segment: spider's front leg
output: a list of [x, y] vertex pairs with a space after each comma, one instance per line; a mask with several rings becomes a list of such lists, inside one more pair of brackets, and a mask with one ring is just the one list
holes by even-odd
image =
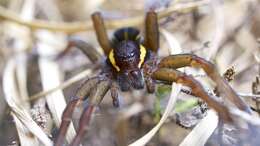
[[208, 61], [202, 58], [195, 55], [189, 54], [181, 54], [177, 55], [173, 55], [166, 57], [161, 60], [159, 64], [159, 68], [171, 68], [176, 69], [182, 67], [189, 66], [198, 68], [202, 68], [211, 79], [217, 84], [218, 88], [223, 95], [232, 102], [241, 110], [251, 113], [251, 111], [247, 104], [241, 99], [229, 85], [227, 81], [221, 77], [219, 73], [217, 71], [214, 65]]
[[147, 14], [145, 18], [145, 34], [144, 43], [145, 47], [150, 49], [151, 51], [156, 52], [158, 51], [159, 47], [159, 31], [158, 22], [157, 13], [153, 11], [149, 11], [148, 13], [147, 11]]
[[92, 113], [96, 106], [98, 106], [109, 89], [110, 88], [111, 80], [106, 77], [100, 76], [96, 77], [95, 77], [88, 80], [81, 86], [77, 92], [76, 97], [69, 102], [63, 113], [62, 118], [62, 122], [59, 131], [58, 136], [55, 142], [55, 146], [60, 146], [63, 144], [66, 133], [69, 125], [72, 119], [72, 115], [74, 110], [76, 106], [82, 103], [85, 98], [88, 98], [88, 105], [83, 112], [80, 119], [79, 126], [77, 130], [77, 134], [73, 140], [74, 141], [70, 144], [73, 146], [77, 146], [87, 131], [87, 129]]
[[99, 12], [95, 12], [97, 13], [92, 14], [92, 19], [96, 34], [97, 38], [97, 39], [105, 54], [108, 56], [109, 53], [112, 48], [111, 47], [111, 42], [109, 40], [106, 30], [104, 23], [103, 18]]
[[88, 127], [92, 112], [96, 106], [98, 106], [109, 89], [110, 87], [111, 81], [109, 80], [102, 80], [104, 81], [100, 81], [100, 83], [94, 88], [93, 89], [90, 93], [89, 98], [89, 104], [88, 106], [84, 111], [80, 119], [79, 126], [77, 130], [77, 134], [75, 138], [74, 137], [72, 144], [71, 142], [71, 146], [78, 146], [83, 138], [85, 134], [87, 131]]

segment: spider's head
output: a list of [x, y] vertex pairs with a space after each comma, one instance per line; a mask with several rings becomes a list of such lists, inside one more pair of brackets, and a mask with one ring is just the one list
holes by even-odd
[[116, 71], [117, 80], [122, 91], [126, 91], [130, 89], [130, 85], [131, 86], [136, 89], [142, 89], [144, 86], [144, 80], [142, 70], [142, 66], [144, 62], [146, 54], [146, 50], [143, 46], [136, 42], [131, 40], [124, 40], [119, 42], [114, 45], [114, 49], [110, 52], [109, 56], [109, 60], [113, 67]]

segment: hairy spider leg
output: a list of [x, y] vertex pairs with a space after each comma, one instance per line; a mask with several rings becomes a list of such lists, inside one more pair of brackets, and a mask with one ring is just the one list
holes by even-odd
[[144, 44], [146, 48], [151, 50], [156, 53], [157, 53], [157, 52], [159, 48], [159, 29], [158, 22], [157, 13], [153, 11], [149, 11], [148, 13], [147, 11], [147, 14], [145, 18], [145, 35]]
[[69, 145], [74, 146], [78, 146], [82, 140], [88, 129], [88, 128], [92, 113], [93, 112], [95, 107], [99, 105], [103, 98], [110, 88], [111, 81], [109, 80], [102, 80], [104, 81], [100, 81], [100, 83], [94, 88], [93, 88], [91, 92], [90, 91], [88, 107], [86, 108], [81, 116], [78, 129], [77, 130], [77, 134], [74, 138], [71, 144]]
[[232, 119], [228, 110], [224, 105], [218, 102], [208, 94], [203, 88], [199, 82], [195, 80], [192, 76], [185, 75], [185, 74], [179, 71], [173, 69], [167, 68], [159, 68], [159, 69], [155, 71], [152, 77], [157, 80], [166, 81], [170, 83], [174, 82], [182, 84], [191, 88], [193, 94], [198, 97], [205, 101], [208, 105], [218, 112], [218, 113], [221, 117], [223, 120], [231, 122], [232, 120]]
[[[92, 107], [93, 109], [93, 105], [97, 105], [94, 103], [98, 101], [97, 99], [102, 99], [101, 95], [93, 94], [97, 92], [96, 89], [94, 89], [98, 86], [104, 86], [100, 78], [99, 77], [95, 77], [88, 80], [84, 83], [82, 85], [78, 90], [76, 96], [69, 102], [64, 111], [62, 117], [62, 121], [61, 125], [59, 129], [58, 135], [55, 141], [55, 146], [60, 146], [63, 144], [66, 133], [69, 125], [72, 119], [72, 115], [74, 110], [76, 106], [82, 103], [85, 98], [89, 98], [89, 105], [86, 109], [85, 111], [87, 111], [91, 110]], [[107, 89], [103, 87], [99, 89], [101, 91], [97, 91], [99, 92], [104, 91], [102, 92], [107, 92], [108, 89]]]
[[97, 39], [104, 52], [107, 57], [109, 53], [112, 48], [111, 45], [111, 43], [108, 37], [104, 23], [103, 19], [100, 13], [99, 12], [95, 12], [97, 13], [92, 14], [92, 19], [94, 27], [96, 33]]
[[236, 105], [239, 109], [249, 113], [251, 113], [251, 111], [247, 104], [241, 99], [229, 85], [227, 81], [223, 79], [217, 71], [215, 65], [206, 60], [202, 58], [192, 54], [179, 54], [177, 55], [173, 55], [166, 57], [161, 60], [159, 64], [159, 68], [171, 68], [176, 69], [182, 67], [188, 66], [198, 68], [202, 68], [209, 77], [217, 84], [218, 88], [223, 95], [229, 100]]
[[144, 45], [147, 50], [146, 60], [150, 61], [148, 62], [146, 62], [143, 68], [145, 75], [145, 82], [148, 93], [154, 93], [155, 89], [155, 83], [153, 79], [151, 77], [153, 70], [156, 66], [156, 59], [157, 61], [156, 55], [159, 48], [159, 27], [158, 22], [157, 13], [153, 11], [148, 11], [145, 18], [145, 32]]
[[98, 62], [101, 58], [101, 54], [90, 44], [84, 41], [77, 37], [71, 36], [69, 36], [68, 39], [68, 43], [65, 49], [59, 54], [58, 55], [55, 59], [59, 59], [65, 56], [67, 52], [68, 53], [71, 49], [71, 48], [75, 47], [81, 50], [82, 53], [93, 63], [98, 63]]
[[101, 54], [90, 44], [76, 37], [69, 37], [68, 40], [68, 45], [66, 49], [65, 50], [69, 49], [73, 47], [75, 47], [81, 50], [84, 55], [93, 63], [97, 63], [101, 58]]

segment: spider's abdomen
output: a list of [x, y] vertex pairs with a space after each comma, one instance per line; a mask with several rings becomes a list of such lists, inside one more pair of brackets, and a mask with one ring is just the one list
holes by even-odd
[[139, 30], [135, 28], [131, 27], [123, 27], [125, 28], [121, 28], [117, 30], [116, 30], [113, 36], [113, 40], [112, 40], [115, 45], [118, 42], [126, 40], [139, 41], [140, 44], [140, 39], [141, 39]]

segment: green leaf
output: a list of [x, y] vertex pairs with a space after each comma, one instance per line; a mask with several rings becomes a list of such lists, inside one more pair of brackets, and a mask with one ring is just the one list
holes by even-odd
[[[159, 120], [160, 118], [161, 112], [163, 107], [161, 107], [161, 100], [167, 96], [171, 93], [171, 86], [167, 85], [159, 85], [157, 88], [156, 93], [156, 97], [157, 97], [155, 101], [154, 108], [155, 121]], [[198, 105], [199, 101], [199, 100], [195, 98], [190, 98], [192, 99], [189, 99], [181, 101], [177, 101], [174, 108], [174, 111], [177, 113], [185, 112], [193, 108]]]
[[183, 101], [177, 101], [175, 105], [174, 110], [176, 113], [179, 113], [187, 111], [198, 105], [198, 101], [200, 100], [193, 98]]
[[160, 100], [165, 97], [171, 93], [171, 86], [167, 85], [160, 85], [157, 87], [156, 94], [156, 98], [157, 96]]

